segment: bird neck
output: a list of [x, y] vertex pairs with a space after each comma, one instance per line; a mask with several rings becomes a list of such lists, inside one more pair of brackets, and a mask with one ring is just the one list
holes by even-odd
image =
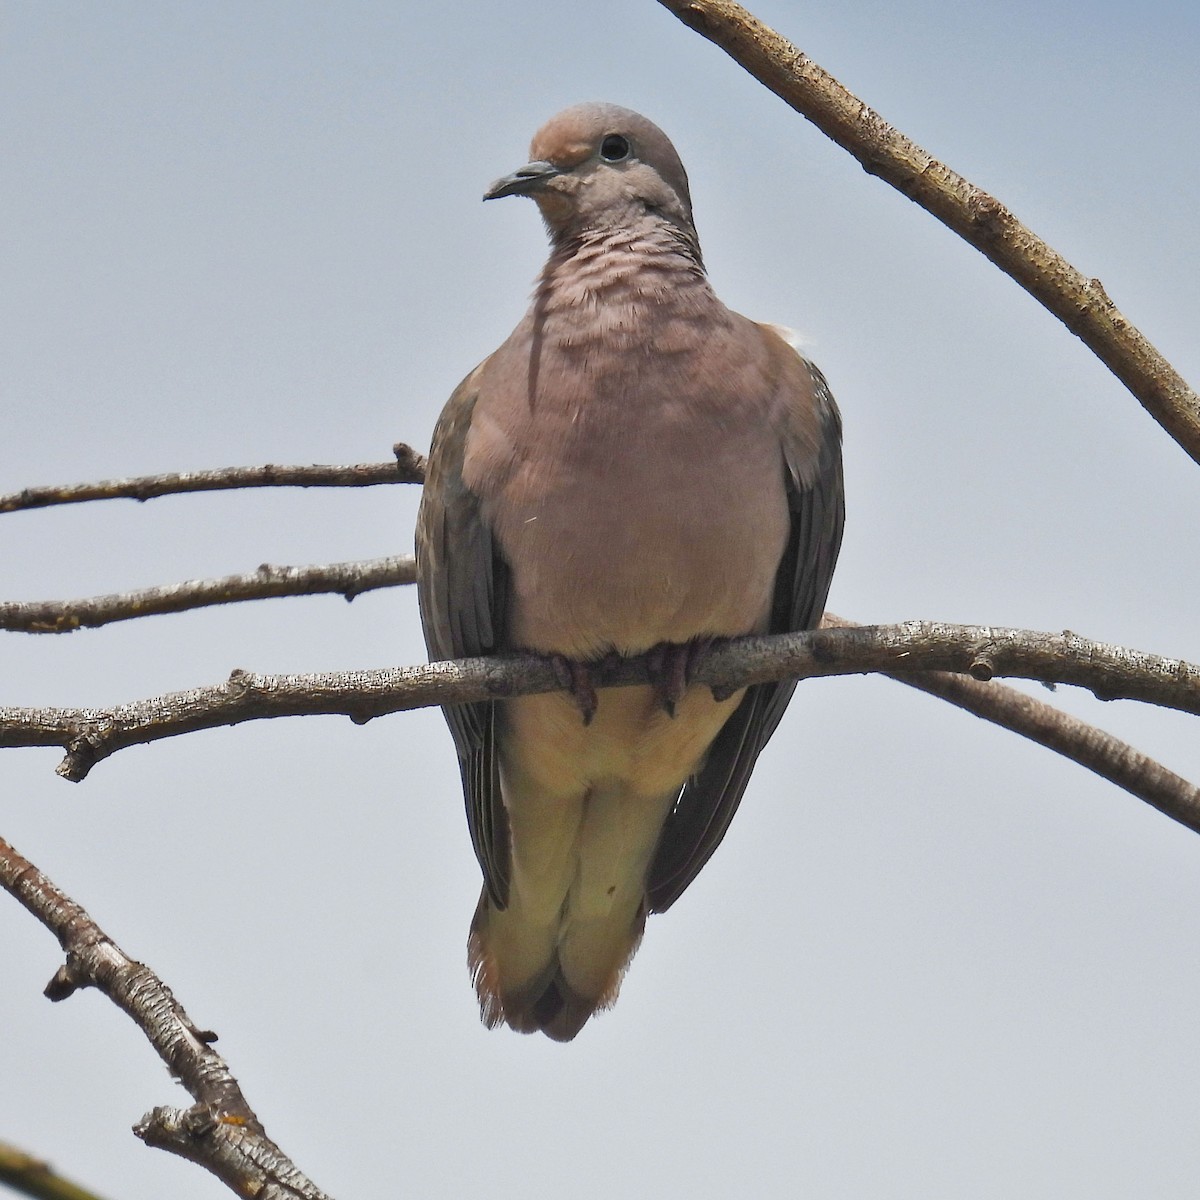
[[674, 295], [682, 298], [710, 291], [695, 233], [665, 221], [648, 221], [640, 225], [615, 229], [594, 229], [556, 239], [537, 285], [537, 298], [545, 307], [592, 307], [609, 303], [660, 303]]

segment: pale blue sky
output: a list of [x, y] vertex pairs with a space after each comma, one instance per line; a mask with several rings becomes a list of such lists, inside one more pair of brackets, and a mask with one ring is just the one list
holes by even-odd
[[[1191, 1200], [1199, 1173], [1200, 841], [1124, 794], [1044, 751], [882, 679], [805, 683], [758, 772], [724, 847], [670, 915], [652, 920], [617, 1007], [566, 1047], [481, 1028], [465, 965], [465, 933], [478, 891], [450, 741], [436, 711], [394, 716], [359, 729], [334, 718], [249, 725], [122, 752], [75, 788], [54, 777], [54, 751], [5, 752], [0, 830], [87, 906], [129, 953], [154, 965], [220, 1045], [272, 1134], [330, 1194], [719, 1200], [731, 1196], [951, 1200]], [[980, 256], [859, 166], [652, 0], [606, 4], [29, 3], [9, 2], [0, 21], [0, 209], [8, 235], [0, 284], [0, 489], [196, 466], [383, 459], [396, 439], [424, 448], [443, 399], [521, 315], [545, 242], [532, 205], [479, 203], [487, 182], [522, 163], [534, 128], [567, 103], [603, 98], [643, 110], [673, 137], [692, 178], [698, 225], [715, 286], [731, 306], [800, 329], [845, 414], [849, 524], [830, 607], [862, 621], [925, 617], [1062, 629], [1197, 660], [1197, 470], [1083, 346]], [[988, 188], [1106, 289], [1188, 378], [1200, 380], [1197, 226], [1200, 15], [1192, 3], [810, 4], [775, 0], [756, 11], [926, 148]], [[415, 489], [280, 492], [115, 503], [0, 516], [0, 599], [74, 596], [289, 563], [354, 559], [410, 549]], [[59, 961], [54, 941], [13, 903], [0, 901], [0, 1131], [116, 1200], [224, 1195], [197, 1169], [141, 1147], [127, 1129], [150, 1106], [186, 1101], [126, 1019], [97, 995], [49, 1006], [39, 992]], [[237, 606], [53, 638], [0, 637], [0, 703], [109, 703], [223, 678], [232, 667], [295, 671], [415, 662], [424, 656], [411, 592]], [[1200, 779], [1195, 721], [1059, 690], [1056, 700]]]

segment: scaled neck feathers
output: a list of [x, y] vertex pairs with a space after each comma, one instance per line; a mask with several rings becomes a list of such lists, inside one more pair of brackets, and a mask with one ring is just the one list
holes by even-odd
[[636, 225], [617, 229], [589, 230], [573, 236], [557, 238], [536, 286], [536, 301], [542, 309], [593, 307], [613, 302], [661, 301], [673, 294], [711, 294], [695, 234], [665, 220], [646, 220]]

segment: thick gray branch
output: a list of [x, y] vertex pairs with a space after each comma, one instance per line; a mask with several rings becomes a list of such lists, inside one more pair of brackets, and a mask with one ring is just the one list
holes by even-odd
[[[1021, 691], [995, 681], [986, 682], [950, 672], [932, 671], [906, 674], [890, 673], [889, 678], [927, 693], [1028, 738], [1068, 758], [1131, 793], [1183, 825], [1200, 832], [1200, 788], [1122, 740]], [[854, 627], [854, 623], [827, 612], [822, 623], [827, 627]]]
[[192, 581], [82, 599], [61, 601], [0, 602], [0, 630], [34, 633], [64, 633], [130, 619], [243, 601], [279, 597], [329, 593], [342, 594], [347, 600], [371, 590], [415, 582], [415, 561], [409, 556], [394, 556], [370, 560], [309, 566], [278, 566], [264, 563], [253, 572], [214, 579]]
[[[1047, 704], [998, 683], [985, 684], [952, 673], [930, 672], [891, 677], [934, 695], [1029, 738], [1081, 764], [1185, 824], [1200, 828], [1200, 789], [1126, 743]], [[207, 604], [259, 599], [274, 596], [337, 592], [350, 597], [372, 588], [413, 583], [413, 560], [400, 557], [364, 562], [295, 568], [264, 567], [250, 574], [86, 600], [36, 605], [0, 605], [0, 627], [52, 632]], [[854, 623], [826, 612], [825, 627], [854, 627]]]
[[84, 910], [4, 840], [0, 838], [0, 885], [57, 937], [67, 957], [44, 991], [50, 1000], [63, 1000], [82, 987], [97, 987], [138, 1025], [167, 1067], [193, 1097], [196, 1105], [183, 1112], [161, 1108], [146, 1115], [134, 1130], [148, 1144], [167, 1149], [205, 1167], [239, 1195], [284, 1200], [329, 1200], [270, 1140], [221, 1056], [211, 1048], [216, 1034], [196, 1027], [168, 988], [148, 967], [129, 958], [96, 924]]
[[1192, 458], [1200, 463], [1200, 398], [1152, 345], [1113, 304], [1099, 280], [1088, 278], [1018, 221], [1008, 208], [942, 163], [894, 128], [787, 40], [732, 0], [660, 0], [676, 17], [727, 52], [737, 63], [852, 155], [872, 174], [877, 175], [930, 212], [1006, 272], [1085, 342]]
[[[258, 675], [238, 670], [224, 683], [106, 708], [0, 708], [0, 746], [62, 745], [68, 752], [58, 772], [72, 781], [84, 778], [94, 763], [125, 747], [203, 729], [260, 719], [308, 714], [344, 714], [359, 722], [387, 713], [438, 704], [451, 704], [556, 690], [560, 685], [548, 660], [528, 654], [367, 671], [297, 675]], [[727, 692], [749, 683], [785, 678], [879, 672], [908, 676], [912, 672], [943, 670], [986, 678], [1006, 676], [1083, 686], [1104, 699], [1129, 698], [1200, 714], [1200, 667], [1181, 661], [1090, 641], [1072, 633], [1052, 634], [982, 626], [963, 626], [934, 622], [908, 622], [895, 625], [824, 629], [807, 633], [737, 639], [714, 648], [697, 673], [696, 681]], [[645, 659], [633, 658], [597, 667], [593, 675], [599, 686], [627, 686], [648, 681]]]
[[126, 498], [142, 501], [168, 494], [263, 487], [356, 487], [398, 483], [419, 483], [423, 480], [425, 459], [405, 443], [394, 445], [395, 461], [341, 466], [320, 464], [292, 466], [268, 465], [211, 469], [191, 472], [170, 473], [88, 483], [27, 488], [19, 492], [0, 496], [0, 513], [96, 500]]
[[1090, 640], [1068, 630], [1058, 634], [991, 626], [960, 625], [933, 621], [910, 621], [897, 624], [834, 629], [767, 637], [737, 639], [714, 651], [697, 677], [719, 689], [781, 678], [874, 672], [906, 674], [915, 671], [940, 670], [967, 674], [980, 681], [998, 677], [1022, 678], [1045, 683], [1066, 683], [1086, 688], [1102, 700], [1133, 699], [1200, 715], [1200, 666], [1179, 660]]

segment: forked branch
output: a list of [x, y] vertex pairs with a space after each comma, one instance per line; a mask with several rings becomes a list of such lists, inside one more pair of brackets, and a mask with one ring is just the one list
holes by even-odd
[[[950, 672], [932, 671], [919, 673], [888, 673], [891, 679], [934, 696], [1021, 735], [1068, 758], [1137, 797], [1183, 825], [1200, 832], [1200, 788], [1122, 740], [1023, 692], [995, 681], [983, 681]], [[827, 627], [854, 627], [854, 623], [827, 612], [822, 623]]]
[[0, 838], [0, 885], [56, 936], [67, 957], [44, 991], [53, 1002], [65, 999], [82, 987], [97, 987], [139, 1026], [172, 1075], [182, 1083], [195, 1102], [190, 1109], [155, 1108], [136, 1125], [133, 1132], [149, 1145], [165, 1149], [205, 1167], [239, 1195], [268, 1200], [329, 1200], [323, 1192], [300, 1172], [267, 1135], [221, 1056], [211, 1049], [217, 1035], [196, 1026], [167, 987], [148, 967], [129, 958], [96, 924], [86, 911], [5, 841]]
[[[108, 708], [0, 708], [0, 746], [63, 746], [68, 753], [57, 770], [69, 780], [82, 780], [95, 763], [125, 747], [208, 728], [282, 716], [341, 713], [361, 722], [386, 713], [438, 704], [451, 704], [556, 690], [561, 685], [551, 664], [540, 656], [527, 654], [366, 671], [296, 675], [258, 675], [236, 670], [227, 682]], [[1130, 698], [1200, 714], [1200, 666], [1091, 641], [1072, 633], [1056, 634], [931, 622], [909, 622], [898, 625], [829, 628], [806, 633], [736, 639], [714, 648], [696, 675], [697, 681], [728, 692], [749, 682], [881, 671], [923, 686], [928, 671], [949, 671], [982, 679], [1004, 676], [1083, 686], [1105, 699]], [[649, 681], [644, 658], [630, 658], [598, 666], [595, 680], [599, 686], [628, 686]], [[1200, 830], [1194, 796], [1178, 802], [1170, 815]], [[1046, 734], [1036, 739], [1055, 746]]]

